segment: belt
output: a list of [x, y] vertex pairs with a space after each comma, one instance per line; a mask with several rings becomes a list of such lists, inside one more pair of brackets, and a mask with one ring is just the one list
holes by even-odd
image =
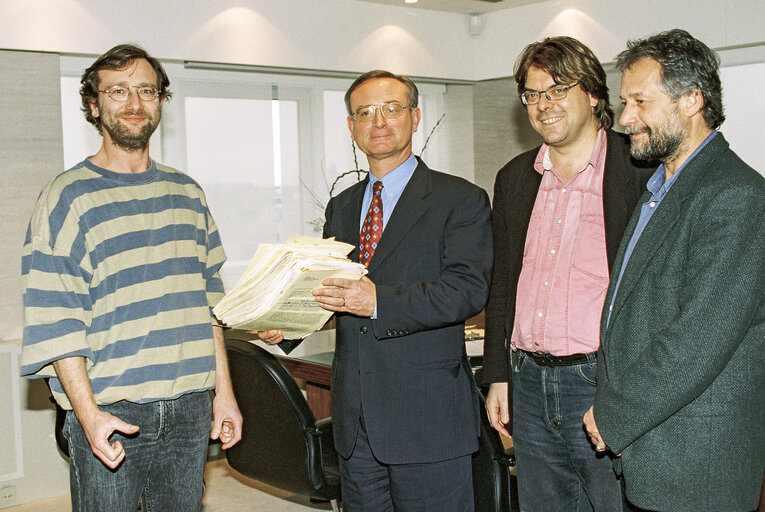
[[[522, 351], [536, 363], [541, 366], [553, 367], [560, 366], [569, 366], [587, 363], [589, 361], [588, 354], [574, 354], [566, 356], [556, 356], [549, 353], [541, 352], [534, 352]], [[597, 355], [593, 351], [592, 356]]]

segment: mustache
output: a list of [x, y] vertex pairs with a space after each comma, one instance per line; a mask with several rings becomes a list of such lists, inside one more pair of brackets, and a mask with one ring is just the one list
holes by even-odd
[[138, 109], [130, 110], [120, 113], [116, 117], [120, 118], [136, 116], [139, 116], [147, 118], [151, 118], [151, 115], [143, 108], [139, 107]]
[[651, 135], [652, 131], [648, 126], [645, 126], [641, 127], [626, 127], [624, 132], [628, 135], [633, 135], [643, 133], [647, 133], [645, 134]]

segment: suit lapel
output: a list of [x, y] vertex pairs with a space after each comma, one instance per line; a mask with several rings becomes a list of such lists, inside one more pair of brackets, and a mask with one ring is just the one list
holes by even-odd
[[[697, 184], [711, 168], [711, 163], [720, 153], [728, 148], [728, 143], [720, 133], [688, 164], [664, 198], [645, 228], [633, 250], [622, 277], [611, 314], [611, 325], [646, 269], [684, 211], [688, 211], [683, 202], [692, 199]], [[622, 264], [626, 247], [633, 233], [639, 217], [639, 211], [637, 208], [625, 233], [614, 270], [620, 269]], [[639, 202], [640, 206], [650, 199], [650, 193], [645, 193]], [[614, 282], [612, 282], [606, 299], [608, 304], [613, 293]]]
[[[680, 212], [680, 199], [673, 186], [665, 197], [648, 223], [635, 246], [621, 280], [612, 313], [612, 320], [614, 319], [621, 307], [627, 300], [653, 257], [673, 228], [674, 224], [678, 221]], [[627, 231], [631, 235], [634, 231], [639, 215], [637, 211]], [[645, 194], [641, 199], [641, 205], [650, 199], [650, 194]], [[619, 266], [623, 260], [624, 253], [620, 250]], [[626, 243], [630, 240], [625, 238]]]
[[353, 261], [358, 262], [359, 258], [359, 240], [362, 204], [365, 190], [369, 181], [368, 177], [357, 184], [353, 185], [348, 194], [342, 196], [343, 201], [338, 202], [336, 215], [342, 223], [337, 236], [340, 240], [354, 245], [354, 249], [348, 257]]
[[404, 189], [386, 225], [375, 253], [370, 262], [369, 269], [370, 274], [386, 259], [409, 231], [419, 220], [430, 207], [430, 203], [425, 198], [431, 194], [431, 186], [430, 171], [424, 163], [418, 159], [418, 165]]

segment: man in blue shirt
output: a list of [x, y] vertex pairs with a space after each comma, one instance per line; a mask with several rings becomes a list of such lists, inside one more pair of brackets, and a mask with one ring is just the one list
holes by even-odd
[[683, 30], [673, 30], [630, 43], [616, 60], [623, 74], [620, 96], [624, 109], [620, 120], [631, 137], [632, 156], [662, 161], [629, 225], [616, 260], [602, 318], [596, 398], [583, 420], [596, 450], [617, 453], [616, 469], [623, 473], [628, 500], [640, 508], [652, 510], [753, 510], [757, 505], [765, 462], [765, 437], [761, 433], [765, 411], [765, 179], [737, 157], [717, 128], [724, 122], [717, 54]]
[[[336, 312], [337, 334], [331, 385], [334, 443], [340, 458], [343, 505], [345, 511], [392, 511], [472, 512], [473, 504], [471, 453], [478, 449], [479, 405], [464, 345], [464, 321], [479, 312], [486, 302], [492, 261], [492, 251], [489, 202], [486, 192], [466, 180], [429, 169], [424, 162], [412, 154], [412, 137], [420, 120], [417, 88], [409, 78], [379, 70], [366, 73], [355, 80], [345, 95], [349, 130], [356, 145], [366, 154], [370, 168], [369, 177], [329, 200], [323, 234], [358, 246], [349, 256], [368, 266], [368, 276], [360, 280], [328, 279], [314, 293], [317, 302], [326, 309]], [[258, 335], [268, 343], [281, 342], [281, 332], [265, 331]]]

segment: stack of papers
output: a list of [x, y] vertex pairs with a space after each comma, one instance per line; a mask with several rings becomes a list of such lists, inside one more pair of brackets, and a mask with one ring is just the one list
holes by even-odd
[[228, 294], [213, 308], [213, 312], [219, 321], [230, 327], [256, 331], [276, 329], [284, 331], [285, 339], [301, 339], [321, 328], [333, 314], [317, 305], [311, 292], [322, 285], [322, 280], [329, 278], [361, 279], [368, 271], [363, 265], [348, 260], [347, 256], [353, 249], [353, 245], [333, 240], [301, 236], [293, 236], [284, 244], [260, 244], [248, 267], [232, 291]]

